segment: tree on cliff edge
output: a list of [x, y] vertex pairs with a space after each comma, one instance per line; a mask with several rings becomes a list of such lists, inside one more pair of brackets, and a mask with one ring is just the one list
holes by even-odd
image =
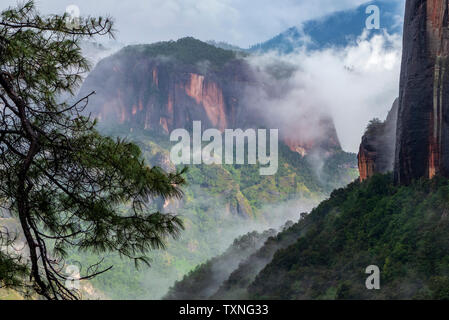
[[[154, 197], [181, 197], [180, 185], [185, 184], [181, 172], [168, 174], [158, 169], [145, 166], [139, 147], [131, 143], [102, 136], [95, 129], [95, 121], [81, 114], [89, 99], [89, 95], [72, 104], [59, 101], [63, 94], [72, 94], [80, 83], [81, 77], [90, 68], [78, 45], [82, 39], [102, 35], [112, 35], [112, 19], [96, 18], [83, 19], [74, 27], [66, 23], [67, 15], [40, 17], [32, 0], [22, 5], [3, 11], [0, 15], [0, 205], [18, 219], [26, 245], [25, 249], [11, 254], [11, 246], [0, 245], [0, 287], [27, 288], [48, 299], [78, 299], [80, 294], [65, 286], [66, 280], [64, 259], [69, 248], [99, 252], [114, 251], [125, 257], [141, 261], [151, 249], [163, 247], [166, 236], [176, 236], [182, 228], [181, 220], [174, 215], [150, 212], [148, 205]], [[0, 239], [3, 244], [10, 244], [12, 232], [3, 226], [0, 230]], [[105, 271], [95, 265], [79, 278], [88, 279]]]

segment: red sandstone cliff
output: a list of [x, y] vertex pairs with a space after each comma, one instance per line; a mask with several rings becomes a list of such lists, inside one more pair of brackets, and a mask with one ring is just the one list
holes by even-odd
[[431, 178], [437, 174], [449, 176], [449, 134], [448, 119], [446, 115], [449, 110], [448, 66], [449, 44], [448, 1], [438, 0], [408, 0], [406, 4], [406, 11], [404, 29], [404, 43], [400, 90], [396, 157], [395, 162], [395, 178], [398, 183], [407, 184], [413, 180], [424, 177]]

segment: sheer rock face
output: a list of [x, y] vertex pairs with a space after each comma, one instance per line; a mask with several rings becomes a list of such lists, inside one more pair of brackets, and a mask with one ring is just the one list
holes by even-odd
[[437, 174], [449, 176], [449, 127], [448, 123], [449, 101], [449, 80], [448, 65], [449, 45], [448, 0], [408, 0], [406, 6], [403, 53], [401, 76], [398, 119], [397, 142], [395, 161], [395, 179], [398, 184], [409, 184], [412, 180], [422, 178], [431, 178]]
[[90, 99], [90, 110], [100, 121], [121, 124], [127, 124], [132, 128], [159, 131], [166, 134], [177, 128], [190, 128], [195, 120], [202, 121], [203, 127], [213, 127], [221, 130], [234, 125], [239, 116], [239, 85], [250, 80], [242, 70], [243, 66], [237, 61], [227, 65], [220, 73], [212, 72], [201, 73], [196, 66], [177, 65], [158, 59], [131, 60], [126, 57], [112, 57], [100, 62], [88, 78], [83, 86], [84, 94], [89, 90], [94, 90], [98, 93]]
[[[259, 78], [257, 74], [244, 59], [233, 59], [219, 68], [198, 64], [186, 64], [169, 58], [148, 56], [135, 54], [128, 55], [119, 53], [100, 61], [86, 80], [80, 92], [80, 97], [96, 90], [96, 94], [90, 98], [88, 111], [102, 123], [125, 125], [131, 129], [142, 129], [167, 134], [178, 128], [191, 129], [193, 121], [201, 121], [202, 129], [216, 128], [223, 132], [225, 129], [272, 128], [260, 107], [252, 105], [247, 96], [262, 91], [275, 95], [277, 100], [282, 98], [283, 88], [272, 88], [275, 84]], [[309, 120], [296, 124], [297, 128], [289, 128], [293, 135], [285, 136], [283, 128], [278, 128], [280, 137], [292, 150], [304, 156], [312, 149], [337, 150], [341, 149], [333, 121], [328, 115], [313, 117]], [[324, 134], [312, 138], [307, 135], [310, 127]], [[298, 101], [299, 108], [302, 103]], [[273, 104], [273, 109], [278, 106]]]
[[398, 107], [398, 99], [396, 99], [385, 121], [368, 130], [363, 136], [358, 156], [358, 163], [360, 176], [360, 180], [363, 181], [377, 173], [385, 173], [393, 171], [395, 154], [395, 148], [396, 130]]

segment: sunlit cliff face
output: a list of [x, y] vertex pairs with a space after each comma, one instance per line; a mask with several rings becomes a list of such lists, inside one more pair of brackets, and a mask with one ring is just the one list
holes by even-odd
[[[166, 134], [174, 129], [176, 104], [193, 104], [202, 109], [210, 125], [224, 132], [228, 125], [225, 101], [222, 88], [214, 81], [207, 78], [206, 76], [195, 73], [190, 73], [187, 80], [177, 79], [167, 85], [166, 88], [161, 88], [158, 68], [154, 67], [151, 72], [151, 80], [148, 84], [148, 88], [142, 88], [143, 91], [148, 90], [147, 94], [139, 91], [137, 101], [130, 104], [124, 96], [137, 88], [130, 88], [125, 92], [123, 87], [116, 88], [115, 93], [104, 102], [102, 108], [98, 110], [95, 115], [100, 121], [106, 121], [111, 120], [120, 124], [127, 122], [143, 122], [143, 126], [144, 130], [157, 129], [157, 124]], [[114, 65], [113, 69], [115, 73], [120, 73], [120, 69]], [[141, 97], [146, 95], [147, 102], [144, 97]], [[184, 120], [189, 121], [188, 117]]]
[[448, 15], [447, 1], [429, 0], [427, 3], [427, 29], [429, 48], [432, 57], [435, 57], [433, 95], [433, 107], [431, 111], [430, 120], [429, 152], [428, 159], [429, 166], [428, 169], [429, 178], [433, 178], [440, 170], [441, 162], [442, 140], [443, 120], [443, 107], [446, 103], [443, 98], [447, 85], [445, 87], [445, 73], [447, 72], [449, 47], [448, 20], [447, 13]]
[[204, 109], [212, 125], [216, 128], [222, 131], [226, 130], [227, 125], [223, 94], [222, 89], [214, 82], [206, 80], [204, 76], [193, 73], [190, 76], [190, 81], [186, 87], [186, 91], [187, 95], [194, 99], [198, 105], [201, 105]]
[[375, 154], [372, 153], [362, 148], [361, 148], [358, 155], [358, 164], [360, 177], [360, 181], [364, 181], [368, 179], [370, 177], [374, 175], [375, 171]]
[[447, 2], [433, 0], [427, 2], [427, 11], [428, 17], [427, 22], [427, 26], [430, 42], [430, 50], [432, 54], [436, 56], [434, 80], [434, 98], [430, 122], [431, 132], [429, 147], [429, 177], [432, 178], [439, 171], [441, 154], [442, 123], [443, 119], [443, 108], [444, 76], [447, 69], [448, 45], [447, 22]]

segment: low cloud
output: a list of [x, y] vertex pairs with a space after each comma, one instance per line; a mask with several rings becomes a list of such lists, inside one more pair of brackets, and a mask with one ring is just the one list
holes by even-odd
[[[304, 135], [308, 138], [319, 137], [325, 134], [317, 129], [315, 116], [326, 112], [333, 118], [341, 144], [346, 151], [357, 152], [361, 137], [368, 122], [374, 117], [385, 118], [394, 100], [398, 95], [401, 54], [401, 36], [385, 34], [368, 38], [366, 33], [361, 35], [356, 44], [342, 49], [333, 48], [311, 52], [303, 50], [284, 56], [280, 56], [273, 52], [249, 58], [250, 63], [261, 78], [265, 77], [266, 82], [277, 82], [280, 91], [274, 95], [263, 90], [250, 94], [249, 99], [272, 124], [285, 129], [293, 138], [299, 134]], [[290, 77], [279, 80], [274, 75], [290, 73]], [[299, 126], [306, 129], [299, 132], [294, 130]]]

